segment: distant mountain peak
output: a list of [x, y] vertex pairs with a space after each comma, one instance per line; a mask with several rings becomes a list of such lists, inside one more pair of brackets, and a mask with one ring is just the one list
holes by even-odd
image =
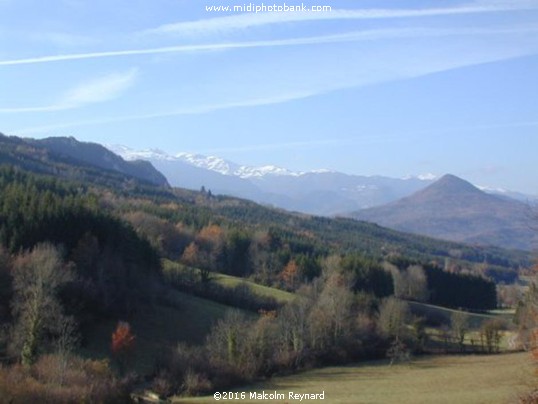
[[479, 189], [469, 182], [463, 179], [452, 174], [445, 174], [440, 178], [436, 181], [423, 190], [426, 191], [429, 189], [440, 189], [451, 192], [451, 191], [455, 191], [459, 192], [466, 191], [478, 192], [483, 193]]
[[372, 222], [397, 230], [455, 241], [529, 250], [535, 237], [525, 225], [525, 204], [509, 198], [503, 198], [486, 193], [467, 181], [451, 174], [447, 174], [420, 191], [391, 203], [355, 212], [351, 217]]

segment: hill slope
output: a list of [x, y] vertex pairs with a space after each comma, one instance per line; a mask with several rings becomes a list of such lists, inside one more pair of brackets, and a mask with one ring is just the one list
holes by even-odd
[[[264, 207], [252, 202], [231, 197], [215, 196], [209, 198], [201, 192], [182, 189], [167, 190], [162, 187], [139, 181], [127, 174], [91, 165], [32, 144], [21, 138], [0, 136], [0, 163], [11, 165], [30, 171], [73, 180], [86, 184], [98, 184], [103, 191], [109, 190], [116, 194], [121, 193], [121, 199], [115, 204], [124, 204], [121, 209], [133, 205], [128, 209], [140, 210], [139, 201], [132, 197], [151, 197], [147, 210], [174, 224], [181, 222], [199, 229], [210, 224], [217, 223], [224, 227], [239, 228], [253, 232], [260, 230], [278, 234], [284, 246], [313, 257], [334, 252], [359, 252], [376, 257], [395, 254], [426, 262], [434, 260], [442, 263], [446, 257], [462, 260], [472, 264], [485, 262], [493, 268], [514, 271], [528, 264], [528, 254], [493, 248], [480, 248], [403, 233], [368, 223], [342, 218], [334, 219], [291, 213], [276, 209]], [[155, 205], [155, 197], [160, 199]]]
[[492, 245], [508, 248], [530, 250], [536, 247], [538, 238], [528, 226], [528, 206], [524, 203], [514, 200], [485, 193], [466, 181], [452, 175], [446, 175], [430, 186], [407, 197], [383, 206], [363, 210], [350, 214], [354, 218], [367, 221], [398, 230], [454, 241], [483, 245]]
[[69, 157], [104, 169], [117, 171], [156, 185], [164, 186], [168, 185], [166, 178], [148, 162], [143, 160], [139, 160], [125, 161], [119, 156], [111, 152], [100, 144], [85, 142], [81, 142], [72, 137], [49, 137], [49, 138], [38, 140], [27, 140], [28, 143], [44, 148], [61, 156]]
[[0, 164], [10, 165], [37, 173], [52, 175], [72, 180], [88, 181], [105, 185], [112, 185], [116, 188], [136, 185], [163, 186], [168, 186], [167, 179], [149, 163], [145, 161], [125, 161], [99, 144], [80, 142], [73, 138], [60, 137], [40, 140], [19, 138], [12, 136], [8, 137], [0, 133]]

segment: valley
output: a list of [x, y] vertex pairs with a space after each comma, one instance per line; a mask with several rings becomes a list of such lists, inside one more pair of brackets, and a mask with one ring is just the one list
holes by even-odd
[[229, 0], [48, 0], [0, 1], [0, 404], [151, 404], [237, 402], [289, 404], [294, 402], [357, 403], [538, 404], [538, 114], [538, 0], [353, 1], [343, 0], [235, 4]]
[[[348, 402], [360, 392], [366, 401], [392, 402], [410, 387], [410, 397], [426, 402], [433, 392], [420, 383], [414, 387], [410, 380], [426, 380], [433, 387], [442, 378], [459, 378], [505, 359], [507, 371], [525, 356], [516, 353], [529, 338], [527, 327], [532, 323], [532, 307], [525, 303], [533, 257], [526, 251], [460, 243], [411, 234], [348, 218], [331, 218], [270, 208], [245, 199], [221, 195], [204, 188], [196, 191], [170, 186], [151, 165], [126, 162], [100, 145], [59, 137], [38, 141], [0, 136], [0, 240], [2, 244], [0, 274], [6, 280], [0, 294], [1, 322], [11, 333], [3, 337], [4, 373], [0, 373], [0, 393], [12, 398], [35, 399], [50, 391], [51, 400], [69, 402], [68, 393], [92, 400], [128, 401], [128, 397], [158, 396], [171, 402], [204, 402], [207, 393], [253, 385], [253, 389], [295, 389], [303, 395], [322, 376], [332, 402]], [[449, 175], [419, 192], [428, 195], [448, 182], [454, 195], [463, 186], [468, 199], [498, 200]], [[504, 397], [519, 392], [520, 382], [514, 379], [486, 393], [479, 387], [461, 399]], [[50, 319], [35, 325], [39, 331], [31, 332], [32, 317], [25, 317], [30, 303], [43, 306], [39, 319]], [[4, 382], [24, 375], [31, 377], [32, 389]], [[483, 386], [506, 376], [493, 370], [484, 376]], [[41, 287], [46, 298], [36, 299], [23, 290]], [[89, 377], [95, 377], [100, 388], [75, 384]], [[56, 369], [48, 379], [38, 372], [43, 365]], [[392, 395], [380, 396], [386, 382], [395, 386]], [[73, 380], [71, 390], [62, 390], [60, 380]], [[41, 285], [26, 273], [35, 273], [46, 282]], [[455, 390], [444, 393], [447, 400], [458, 396]], [[523, 299], [515, 312], [514, 295]], [[502, 305], [512, 310], [495, 310]]]

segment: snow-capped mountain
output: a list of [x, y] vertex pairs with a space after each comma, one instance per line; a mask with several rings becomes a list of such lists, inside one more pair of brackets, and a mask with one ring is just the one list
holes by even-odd
[[[256, 167], [241, 165], [234, 163], [216, 156], [206, 156], [198, 154], [182, 152], [174, 155], [170, 155], [160, 150], [156, 149], [137, 151], [121, 145], [107, 146], [109, 149], [122, 157], [126, 160], [146, 160], [153, 161], [157, 160], [166, 161], [179, 161], [184, 162], [196, 167], [213, 171], [225, 175], [236, 176], [241, 178], [262, 177], [268, 175], [279, 175], [296, 176], [304, 174], [303, 172], [296, 172], [283, 168], [271, 165]], [[328, 170], [319, 170], [323, 172]]]
[[189, 153], [179, 153], [172, 155], [160, 150], [150, 150], [136, 151], [124, 146], [106, 146], [127, 160], [141, 159], [149, 161], [166, 176], [171, 185], [190, 189], [199, 190], [203, 186], [216, 194], [225, 194], [250, 199], [260, 203], [267, 204], [290, 210], [321, 215], [334, 215], [387, 203], [410, 194], [429, 185], [435, 177], [430, 174], [420, 178], [408, 176], [404, 179], [399, 179], [377, 176], [370, 177], [345, 174], [324, 169], [305, 172], [298, 172], [271, 165], [256, 167], [241, 165], [218, 157]]
[[[178, 153], [172, 155], [156, 149], [137, 151], [125, 146], [105, 146], [127, 160], [145, 160], [151, 162], [167, 179], [172, 186], [198, 190], [203, 186], [216, 194], [222, 194], [240, 197], [289, 210], [320, 215], [338, 215], [386, 204], [408, 196], [426, 187], [440, 178], [436, 174], [427, 173], [414, 176], [409, 175], [402, 178], [392, 178], [380, 176], [367, 176], [351, 175], [323, 169], [306, 172], [298, 172], [271, 165], [256, 167], [242, 165], [214, 156], [208, 156], [192, 153]], [[537, 198], [503, 190], [481, 187], [485, 192], [523, 201], [533, 201]]]

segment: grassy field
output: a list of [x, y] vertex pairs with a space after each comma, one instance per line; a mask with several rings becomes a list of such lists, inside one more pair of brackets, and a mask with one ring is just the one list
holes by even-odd
[[212, 274], [212, 280], [224, 286], [232, 288], [237, 286], [241, 284], [249, 286], [253, 293], [260, 296], [272, 297], [281, 303], [287, 303], [295, 298], [294, 294], [286, 291], [275, 288], [269, 287], [252, 282], [248, 280], [237, 277], [232, 276], [223, 274]]
[[[166, 354], [167, 349], [173, 349], [179, 341], [191, 344], [199, 344], [203, 342], [211, 327], [218, 319], [223, 318], [226, 312], [230, 307], [216, 303], [212, 301], [175, 291], [169, 291], [169, 305], [156, 304], [152, 305], [142, 305], [133, 317], [124, 320], [128, 321], [136, 338], [132, 362], [128, 366], [140, 374], [145, 374], [151, 370], [156, 359], [161, 355]], [[111, 335], [116, 327], [116, 321], [108, 320], [93, 327], [87, 338], [88, 343], [81, 352], [86, 356], [97, 358], [105, 358], [110, 352]]]
[[[435, 320], [439, 325], [443, 324], [445, 327], [427, 327], [426, 329], [429, 339], [426, 348], [429, 352], [459, 352], [460, 349], [453, 337], [450, 331], [451, 316], [455, 313], [460, 311], [453, 309], [417, 302], [408, 302], [412, 312], [417, 316]], [[464, 340], [465, 348], [468, 352], [485, 351], [485, 347], [481, 344], [486, 342], [481, 339], [481, 333], [480, 329], [485, 321], [496, 319], [501, 320], [505, 327], [500, 333], [501, 337], [499, 345], [500, 352], [515, 349], [515, 341], [516, 333], [513, 322], [514, 310], [495, 310], [487, 313], [477, 313], [465, 312], [468, 317], [469, 327]]]
[[[529, 355], [525, 353], [513, 353], [488, 356], [484, 355], [420, 357], [407, 364], [389, 366], [385, 360], [351, 366], [333, 367], [318, 369], [287, 377], [277, 377], [264, 383], [234, 391], [241, 392], [254, 392], [283, 393], [287, 396], [289, 392], [304, 393], [316, 393], [325, 392], [325, 402], [334, 403], [391, 403], [406, 404], [429, 403], [485, 403], [490, 404], [514, 402], [520, 394], [531, 389], [533, 381], [537, 381]], [[215, 399], [211, 396], [196, 398], [175, 398], [173, 403], [215, 403]], [[286, 400], [276, 400], [270, 402], [283, 403], [291, 403], [296, 401]], [[243, 400], [235, 402], [250, 403], [259, 402], [259, 400]]]
[[[246, 279], [229, 275], [212, 272], [210, 276], [211, 281], [228, 288], [233, 288], [239, 285], [247, 285], [255, 295], [266, 297], [272, 297], [280, 303], [287, 303], [295, 298], [294, 294], [280, 289], [269, 287], [255, 283]], [[174, 274], [181, 275], [193, 279], [198, 279], [198, 269], [189, 267], [167, 260], [163, 260], [163, 265], [165, 276], [174, 276]]]
[[[458, 312], [458, 310], [442, 307], [424, 303], [410, 301], [408, 303], [412, 311], [416, 315], [431, 318], [435, 318], [441, 322], [449, 324], [450, 323], [450, 319], [453, 313]], [[484, 314], [467, 312], [469, 319], [469, 324], [472, 329], [479, 329], [483, 322], [489, 320], [497, 318], [498, 319], [503, 319], [509, 322], [511, 322], [514, 312], [505, 310], [497, 310]]]

